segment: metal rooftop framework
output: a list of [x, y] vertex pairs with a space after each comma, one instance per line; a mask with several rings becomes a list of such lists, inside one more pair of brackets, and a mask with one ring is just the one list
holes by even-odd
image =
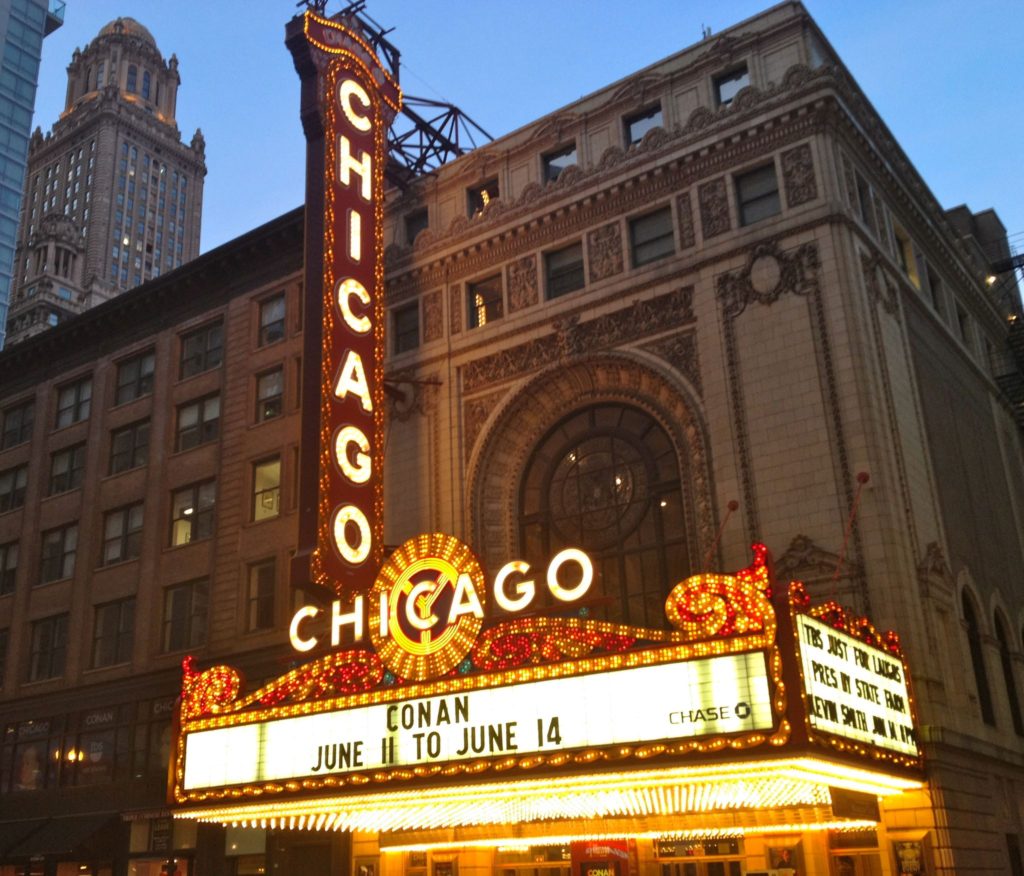
[[[402, 109], [388, 133], [389, 159], [385, 174], [389, 182], [404, 189], [416, 178], [432, 171], [494, 138], [456, 105], [447, 102], [404, 94]], [[366, 0], [354, 0], [332, 17], [356, 22], [396, 82], [400, 82], [400, 51], [387, 37], [395, 28], [385, 29], [365, 12]], [[328, 0], [299, 0], [296, 6], [308, 8], [324, 16]]]

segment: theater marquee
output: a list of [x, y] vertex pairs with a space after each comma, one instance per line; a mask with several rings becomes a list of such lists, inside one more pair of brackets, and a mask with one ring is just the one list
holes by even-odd
[[524, 683], [508, 687], [468, 690], [464, 693], [364, 706], [196, 732], [186, 738], [183, 790], [293, 779], [502, 756], [560, 752], [713, 736], [772, 728], [773, 722], [767, 666], [763, 653], [747, 653]]
[[[402, 100], [397, 86], [355, 29], [308, 12], [290, 25], [288, 41], [303, 80], [304, 119], [308, 143], [307, 220], [318, 233], [307, 245], [307, 287], [316, 290], [305, 337], [317, 340], [306, 361], [319, 361], [319, 408], [304, 420], [297, 587], [319, 584], [336, 598], [301, 606], [290, 621], [289, 638], [303, 665], [253, 691], [232, 666], [200, 667], [187, 657], [168, 793], [178, 816], [249, 825], [384, 830], [576, 817], [669, 815], [738, 807], [817, 812], [833, 804], [832, 789], [880, 795], [919, 786], [921, 769], [911, 684], [898, 639], [831, 603], [814, 607], [800, 582], [775, 589], [767, 548], [755, 543], [752, 564], [734, 574], [699, 573], [671, 587], [665, 602], [665, 626], [644, 628], [590, 619], [572, 609], [594, 582], [594, 563], [581, 549], [566, 547], [537, 568], [514, 558], [488, 578], [471, 547], [444, 533], [420, 534], [383, 557], [382, 526], [383, 261], [381, 228], [386, 126]], [[569, 617], [528, 614], [542, 592]]]

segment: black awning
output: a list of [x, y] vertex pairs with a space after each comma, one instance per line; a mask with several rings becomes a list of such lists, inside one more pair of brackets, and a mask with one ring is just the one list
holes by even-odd
[[0, 822], [0, 864], [4, 861], [7, 856], [8, 851], [19, 844], [42, 827], [48, 819], [24, 819], [22, 820]]
[[26, 836], [5, 852], [4, 857], [21, 859], [39, 856], [55, 856], [75, 853], [88, 856], [111, 857], [114, 851], [114, 843], [119, 817], [113, 813], [55, 817], [47, 820], [36, 830]]

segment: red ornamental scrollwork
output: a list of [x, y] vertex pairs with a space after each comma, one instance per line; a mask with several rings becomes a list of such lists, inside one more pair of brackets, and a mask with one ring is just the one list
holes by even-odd
[[327, 698], [332, 696], [366, 692], [379, 686], [384, 676], [384, 667], [377, 655], [367, 650], [352, 650], [335, 653], [300, 668], [271, 683], [255, 693], [252, 698], [262, 706], [270, 706], [288, 702], [301, 702]]
[[811, 600], [804, 584], [798, 581], [792, 581], [789, 587], [789, 601], [795, 611], [806, 613], [837, 630], [849, 634], [865, 644], [884, 650], [902, 659], [903, 653], [899, 636], [894, 630], [879, 631], [867, 617], [854, 614], [850, 609], [832, 600], [827, 601], [812, 608], [810, 604]]
[[241, 689], [241, 678], [238, 672], [230, 667], [222, 665], [215, 666], [202, 672], [196, 671], [196, 659], [190, 655], [183, 660], [183, 679], [181, 713], [183, 720], [213, 713], [231, 704], [236, 700]]
[[565, 618], [533, 618], [500, 625], [482, 633], [470, 655], [475, 668], [487, 671], [501, 670], [587, 657], [597, 653], [612, 653], [626, 651], [637, 642], [636, 630], [604, 622]]
[[692, 576], [674, 587], [666, 601], [666, 614], [673, 626], [685, 633], [688, 639], [697, 640], [757, 633], [774, 633], [775, 623], [774, 612], [770, 604], [770, 575], [768, 567], [768, 551], [764, 544], [757, 543], [752, 546], [754, 557], [752, 564], [734, 575], [725, 575], [708, 573]]

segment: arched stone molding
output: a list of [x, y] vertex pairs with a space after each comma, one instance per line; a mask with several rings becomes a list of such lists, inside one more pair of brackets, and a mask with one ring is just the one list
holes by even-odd
[[495, 406], [480, 430], [481, 437], [469, 458], [468, 497], [472, 540], [486, 568], [494, 570], [516, 554], [518, 543], [519, 486], [530, 455], [550, 429], [573, 412], [597, 403], [618, 402], [643, 410], [656, 419], [670, 436], [677, 454], [687, 525], [690, 556], [699, 560], [713, 542], [716, 522], [712, 485], [710, 447], [703, 414], [696, 391], [680, 377], [662, 368], [654, 357], [623, 353], [598, 355], [547, 368], [523, 383]]
[[988, 636], [991, 616], [990, 606], [983, 600], [976, 584], [969, 570], [965, 567], [960, 569], [956, 574], [957, 614], [960, 621], [964, 623], [963, 602], [965, 597], [970, 600], [976, 613], [980, 629], [983, 635]]

